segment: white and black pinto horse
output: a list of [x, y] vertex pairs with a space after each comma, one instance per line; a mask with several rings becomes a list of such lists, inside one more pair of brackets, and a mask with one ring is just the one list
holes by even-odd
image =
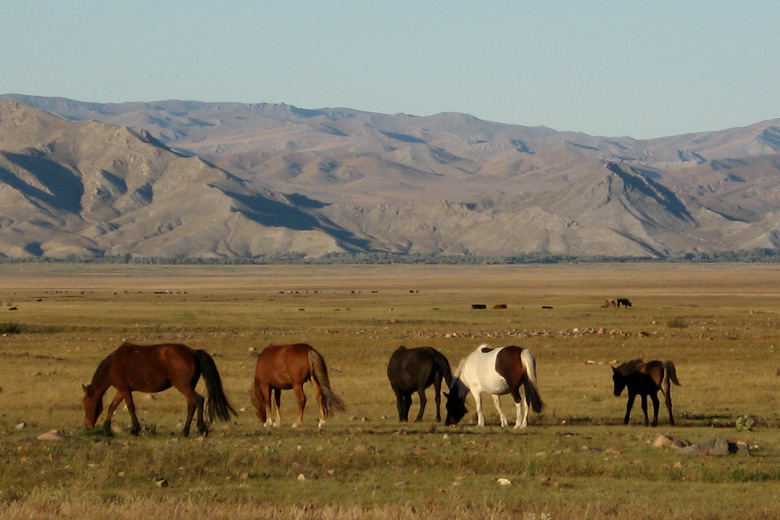
[[508, 426], [507, 418], [500, 405], [499, 395], [511, 394], [515, 404], [516, 412], [515, 428], [523, 428], [527, 427], [528, 405], [538, 414], [545, 408], [538, 390], [536, 374], [536, 359], [530, 350], [516, 346], [493, 348], [486, 344], [482, 344], [466, 358], [462, 360], [453, 377], [446, 403], [447, 414], [445, 425], [457, 424], [466, 414], [466, 406], [465, 402], [468, 392], [472, 394], [475, 402], [478, 416], [477, 426], [485, 426], [480, 395], [484, 392], [492, 395], [494, 404], [499, 414], [502, 428]]

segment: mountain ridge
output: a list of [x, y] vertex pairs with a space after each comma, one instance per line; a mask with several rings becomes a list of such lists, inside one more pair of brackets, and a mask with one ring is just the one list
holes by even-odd
[[292, 252], [314, 256], [340, 252], [386, 252], [510, 256], [525, 253], [651, 257], [763, 247], [776, 248], [779, 242], [776, 215], [780, 213], [780, 119], [739, 128], [649, 140], [605, 137], [484, 121], [465, 114], [450, 113], [422, 116], [376, 114], [349, 109], [303, 109], [287, 105], [171, 101], [114, 104], [84, 103], [66, 99], [3, 95], [0, 110], [0, 254], [11, 258], [117, 254], [235, 258]]

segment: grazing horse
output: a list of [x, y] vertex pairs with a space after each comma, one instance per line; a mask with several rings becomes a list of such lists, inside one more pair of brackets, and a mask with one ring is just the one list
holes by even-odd
[[444, 378], [448, 387], [452, 382], [452, 374], [448, 360], [443, 354], [431, 347], [425, 347], [408, 349], [402, 346], [392, 353], [387, 369], [388, 378], [396, 397], [399, 417], [399, 421], [407, 422], [412, 400], [412, 393], [416, 391], [419, 395], [420, 409], [415, 421], [419, 423], [422, 419], [427, 401], [425, 394], [425, 389], [433, 384], [436, 409], [436, 422], [441, 421], [440, 405], [441, 401], [441, 383]]
[[501, 426], [506, 427], [508, 422], [500, 404], [499, 395], [510, 394], [514, 401], [516, 409], [515, 429], [527, 427], [528, 402], [537, 414], [545, 408], [539, 393], [536, 377], [536, 360], [530, 350], [516, 346], [501, 347], [494, 349], [483, 343], [465, 359], [460, 364], [455, 373], [447, 398], [446, 406], [447, 410], [446, 425], [457, 424], [466, 413], [465, 400], [469, 390], [475, 400], [478, 417], [477, 426], [484, 426], [484, 419], [481, 402], [481, 392], [492, 394], [493, 401], [501, 420]]
[[670, 394], [671, 383], [680, 385], [677, 379], [675, 365], [670, 361], [662, 361], [654, 360], [646, 363], [639, 359], [626, 362], [617, 367], [613, 367], [614, 396], [620, 396], [624, 388], [628, 388], [628, 399], [624, 424], [628, 424], [632, 407], [637, 394], [641, 395], [641, 404], [645, 419], [645, 425], [649, 424], [647, 405], [647, 396], [649, 395], [652, 401], [654, 409], [654, 418], [651, 426], [658, 426], [659, 400], [656, 393], [661, 390], [665, 397], [665, 404], [669, 413], [669, 425], [675, 425], [672, 410], [672, 402]]
[[103, 409], [103, 396], [112, 385], [118, 391], [108, 408], [105, 424], [106, 430], [110, 432], [112, 415], [123, 399], [126, 403], [132, 422], [131, 434], [137, 435], [141, 429], [135, 410], [132, 391], [155, 393], [174, 387], [184, 395], [187, 401], [187, 415], [182, 435], [188, 436], [194, 414], [197, 409], [197, 426], [200, 434], [206, 434], [208, 429], [203, 417], [204, 397], [194, 390], [199, 379], [203, 375], [208, 393], [207, 407], [210, 422], [216, 417], [227, 422], [232, 414], [237, 414], [226, 398], [219, 373], [211, 356], [203, 350], [194, 350], [183, 344], [137, 345], [125, 342], [99, 364], [89, 385], [84, 386], [85, 427], [92, 430]]
[[630, 300], [623, 298], [618, 298], [616, 302], [616, 305], [618, 308], [622, 306], [627, 308], [631, 308], [632, 306]]
[[[306, 344], [293, 344], [291, 345], [271, 345], [263, 349], [258, 356], [253, 387], [250, 391], [250, 398], [260, 422], [265, 426], [277, 425], [281, 423], [279, 410], [281, 390], [294, 389], [298, 402], [298, 414], [293, 427], [299, 426], [302, 421], [306, 398], [303, 388], [304, 382], [311, 381], [320, 408], [319, 428], [324, 427], [326, 417], [330, 416], [334, 410], [342, 411], [346, 409], [344, 402], [331, 390], [327, 367], [323, 358], [314, 348]], [[272, 403], [276, 409], [276, 420], [272, 421], [271, 417]]]

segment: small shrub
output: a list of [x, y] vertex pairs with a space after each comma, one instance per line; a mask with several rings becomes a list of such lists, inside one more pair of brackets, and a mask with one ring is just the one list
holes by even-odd
[[0, 323], [0, 333], [5, 334], [18, 334], [23, 332], [24, 328], [21, 324], [11, 322], [7, 323]]
[[688, 327], [688, 322], [684, 318], [680, 317], [673, 317], [675, 318], [670, 318], [666, 325], [670, 328], [678, 328], [680, 329]]
[[737, 418], [736, 423], [736, 429], [740, 431], [751, 431], [755, 425], [755, 421], [750, 415], [744, 415]]

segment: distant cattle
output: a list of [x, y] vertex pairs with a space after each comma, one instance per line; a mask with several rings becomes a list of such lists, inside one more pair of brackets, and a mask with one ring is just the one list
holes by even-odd
[[478, 310], [482, 309], [486, 309], [488, 307], [484, 304], [472, 304], [471, 307], [473, 309]]
[[631, 302], [627, 299], [623, 298], [619, 298], [616, 302], [618, 308], [622, 306], [629, 308], [633, 307], [632, 306]]
[[507, 305], [505, 304], [497, 304], [493, 306], [493, 309], [497, 309], [495, 310], [502, 309], [507, 309]]
[[617, 305], [615, 300], [605, 300], [605, 303], [600, 307], [603, 308], [615, 308]]

